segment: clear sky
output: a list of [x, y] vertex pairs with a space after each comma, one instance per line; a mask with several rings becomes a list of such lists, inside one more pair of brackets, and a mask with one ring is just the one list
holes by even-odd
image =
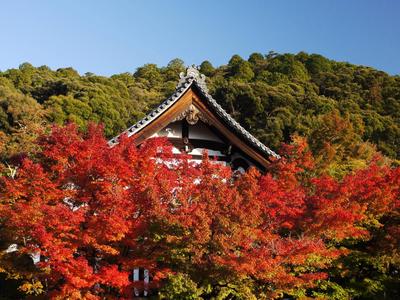
[[207, 59], [215, 65], [226, 64], [234, 53], [246, 58], [253, 52], [267, 53], [271, 50], [281, 53], [305, 51], [309, 53], [318, 53], [336, 60], [371, 66], [393, 74], [400, 74], [400, 0], [200, 0], [195, 1], [165, 0], [107, 0], [57, 0], [0, 0], [0, 70], [17, 67], [23, 62], [29, 62], [36, 66], [45, 65], [55, 68], [71, 66], [81, 73], [90, 72], [103, 75], [134, 71], [138, 67], [146, 63], [165, 65], [173, 58], [181, 58], [188, 64], [198, 64]]

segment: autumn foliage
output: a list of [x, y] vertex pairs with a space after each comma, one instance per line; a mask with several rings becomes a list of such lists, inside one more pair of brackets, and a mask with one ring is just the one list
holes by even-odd
[[[1, 177], [0, 212], [1, 237], [5, 248], [13, 244], [17, 244], [17, 251], [3, 251], [0, 257], [0, 270], [21, 280], [24, 293], [43, 294], [55, 299], [93, 299], [132, 298], [133, 288], [144, 289], [143, 282], [133, 282], [130, 277], [133, 269], [139, 267], [148, 269], [151, 275], [150, 290], [165, 298], [172, 297], [190, 299], [214, 297], [244, 299], [269, 299], [289, 295], [300, 297], [310, 296], [317, 284], [329, 279], [329, 270], [336, 260], [349, 254], [347, 242], [371, 239], [370, 227], [379, 228], [381, 216], [398, 215], [400, 206], [400, 170], [379, 165], [379, 158], [369, 167], [346, 176], [340, 181], [328, 176], [316, 175], [313, 158], [304, 140], [295, 137], [294, 143], [283, 147], [281, 153], [285, 157], [272, 163], [265, 175], [253, 169], [240, 176], [232, 174], [231, 170], [204, 156], [204, 162], [200, 165], [192, 163], [188, 157], [173, 155], [169, 144], [163, 139], [148, 140], [138, 148], [127, 138], [123, 137], [118, 145], [110, 148], [99, 126], [91, 125], [86, 134], [81, 134], [73, 124], [65, 127], [54, 127], [50, 135], [41, 137], [38, 142], [41, 149], [32, 158], [22, 160], [15, 176]], [[385, 242], [386, 247], [397, 249], [399, 226], [394, 222], [388, 230], [394, 233]], [[40, 254], [41, 260], [35, 265], [22, 262], [32, 254]], [[175, 295], [171, 296], [176, 278], [183, 281]]]

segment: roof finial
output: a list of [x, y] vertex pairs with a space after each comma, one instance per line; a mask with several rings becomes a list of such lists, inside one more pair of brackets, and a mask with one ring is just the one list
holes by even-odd
[[208, 92], [205, 79], [207, 79], [205, 75], [200, 73], [199, 70], [199, 66], [197, 66], [193, 64], [193, 65], [187, 67], [186, 72], [186, 76], [182, 71], [180, 74], [180, 80], [178, 84], [178, 86], [185, 82], [189, 80], [194, 80], [200, 88], [201, 87], [204, 91]]
[[200, 76], [199, 68], [194, 65], [193, 63], [193, 65], [188, 67], [186, 70], [187, 75], [186, 76], [195, 78]]

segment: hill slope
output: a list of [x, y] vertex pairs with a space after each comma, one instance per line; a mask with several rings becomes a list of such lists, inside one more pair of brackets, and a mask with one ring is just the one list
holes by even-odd
[[[309, 138], [312, 149], [321, 156], [321, 161], [328, 161], [327, 168], [334, 173], [341, 173], [362, 165], [374, 156], [375, 148], [393, 159], [400, 159], [400, 76], [392, 76], [372, 68], [333, 61], [319, 55], [300, 52], [296, 55], [270, 53], [266, 55], [255, 53], [246, 60], [235, 54], [226, 66], [213, 67], [207, 60], [201, 64], [201, 72], [207, 75], [211, 92], [224, 108], [249, 130], [268, 146], [277, 149], [282, 142], [288, 142], [295, 133]], [[135, 72], [103, 77], [88, 73], [81, 75], [71, 68], [65, 68], [54, 71], [45, 66], [36, 68], [26, 62], [17, 69], [11, 69], [0, 73], [0, 126], [3, 142], [3, 158], [22, 150], [28, 150], [37, 129], [46, 124], [74, 121], [84, 128], [88, 121], [104, 122], [106, 134], [111, 137], [132, 124], [146, 112], [172, 93], [185, 64], [176, 58], [165, 67], [148, 64], [138, 68]], [[338, 161], [343, 166], [337, 167]]]

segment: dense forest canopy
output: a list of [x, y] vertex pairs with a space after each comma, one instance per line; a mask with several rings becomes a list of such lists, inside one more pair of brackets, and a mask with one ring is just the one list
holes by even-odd
[[[400, 78], [371, 68], [333, 61], [316, 54], [310, 55], [302, 52], [295, 55], [270, 53], [266, 55], [254, 53], [246, 60], [237, 55], [233, 56], [227, 65], [216, 67], [204, 60], [199, 69], [208, 77], [210, 92], [230, 114], [265, 144], [275, 149], [283, 142], [288, 142], [294, 133], [307, 137], [314, 152], [329, 171], [340, 176], [350, 170], [365, 166], [377, 150], [396, 161], [400, 155]], [[133, 74], [127, 73], [104, 77], [88, 73], [81, 76], [71, 68], [64, 68], [54, 71], [45, 66], [36, 68], [26, 62], [17, 69], [11, 69], [0, 73], [0, 121], [3, 143], [2, 160], [18, 152], [30, 150], [37, 131], [52, 123], [62, 124], [70, 120], [84, 128], [89, 120], [105, 124], [105, 133], [109, 138], [117, 134], [136, 121], [157, 104], [172, 93], [179, 77], [179, 73], [184, 71], [184, 63], [176, 58], [165, 67], [149, 64], [139, 67]]]
[[[206, 75], [210, 92], [229, 113], [265, 144], [276, 150], [282, 142], [288, 142], [294, 133], [307, 137], [314, 152], [322, 155], [321, 160], [329, 160], [330, 171], [337, 174], [362, 166], [364, 161], [370, 160], [376, 150], [395, 160], [400, 159], [400, 76], [392, 76], [372, 68], [330, 60], [320, 55], [301, 52], [296, 55], [270, 52], [266, 56], [255, 52], [246, 60], [237, 55], [232, 56], [227, 65], [215, 67], [207, 60], [200, 64], [200, 71]], [[62, 68], [55, 71], [45, 66], [35, 67], [28, 63], [21, 64], [18, 69], [12, 69], [0, 72], [0, 128], [4, 144], [3, 159], [11, 154], [28, 149], [36, 131], [52, 123], [62, 124], [72, 120], [84, 129], [89, 121], [102, 122], [105, 126], [105, 132], [108, 137], [114, 136], [132, 124], [173, 92], [180, 73], [186, 69], [182, 60], [174, 59], [164, 68], [151, 63], [140, 67], [133, 73], [126, 73], [105, 77], [87, 73], [81, 75], [72, 68]], [[340, 167], [332, 161], [333, 156], [342, 163]]]

